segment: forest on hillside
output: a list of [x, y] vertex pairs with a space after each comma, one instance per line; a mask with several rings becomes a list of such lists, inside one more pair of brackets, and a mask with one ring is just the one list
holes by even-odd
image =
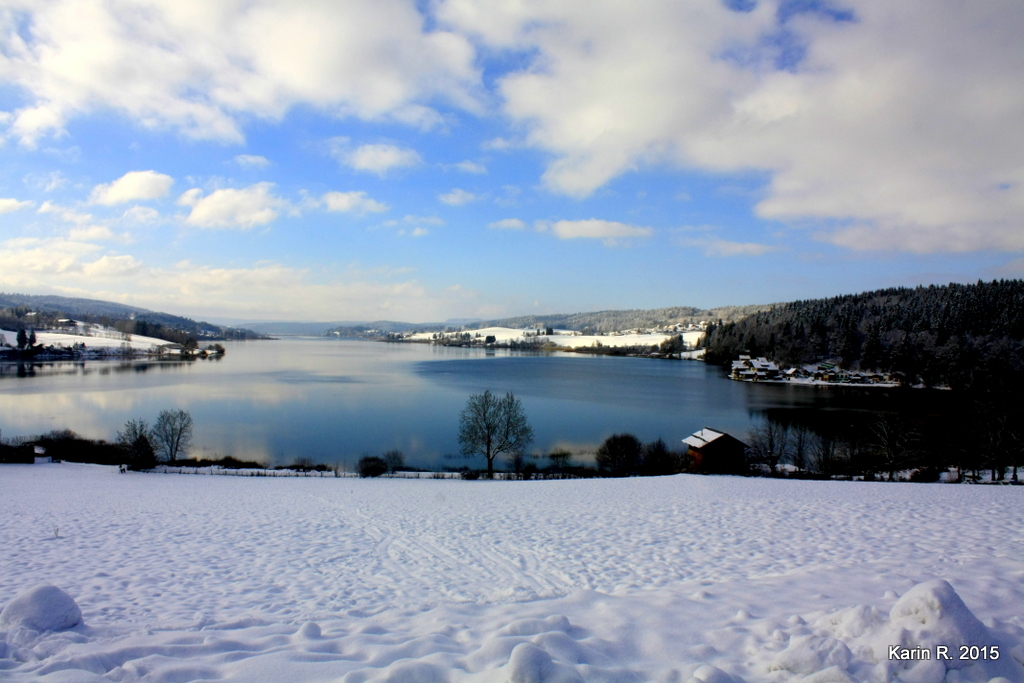
[[987, 392], [1020, 392], [1024, 381], [1024, 280], [999, 280], [969, 284], [886, 289], [825, 299], [805, 300], [776, 305], [735, 322], [725, 322], [711, 326], [704, 340], [707, 362], [728, 363], [742, 353], [766, 357], [790, 366], [829, 359], [847, 368], [905, 373], [911, 383]]

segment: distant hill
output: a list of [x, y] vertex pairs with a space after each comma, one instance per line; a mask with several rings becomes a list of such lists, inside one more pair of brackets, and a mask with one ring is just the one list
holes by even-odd
[[[82, 317], [88, 315], [98, 315], [122, 318], [128, 318], [134, 314], [147, 313], [154, 314], [154, 312], [144, 309], [107, 301], [59, 296], [15, 294], [0, 293], [0, 307], [9, 308], [25, 307], [37, 311], [42, 311], [54, 313], [64, 313], [72, 317]], [[169, 318], [185, 319], [167, 314], [155, 314]]]
[[384, 333], [405, 332], [429, 332], [464, 328], [469, 330], [495, 326], [517, 328], [551, 327], [577, 331], [609, 332], [638, 328], [651, 328], [674, 324], [686, 324], [702, 322], [732, 322], [762, 310], [770, 309], [770, 305], [729, 306], [709, 309], [693, 307], [675, 307], [652, 309], [611, 310], [566, 314], [529, 315], [490, 320], [449, 320], [442, 323], [409, 323], [390, 321], [344, 324], [328, 330], [326, 334], [341, 336], [358, 337], [371, 336], [376, 332]]
[[351, 323], [337, 322], [303, 322], [281, 321], [266, 321], [262, 322], [245, 322], [245, 327], [261, 334], [277, 336], [322, 336], [329, 330], [341, 325], [346, 325]]
[[893, 288], [822, 299], [798, 301], [777, 305], [743, 319], [709, 329], [704, 342], [708, 362], [728, 362], [741, 353], [766, 356], [790, 366], [825, 359], [837, 359], [844, 367], [903, 372], [914, 382], [983, 391], [1001, 389], [1019, 391], [1024, 384], [1024, 280], [998, 281], [911, 288]]
[[128, 333], [160, 338], [178, 342], [188, 338], [213, 340], [220, 339], [255, 339], [263, 336], [251, 330], [224, 326], [174, 315], [107, 301], [59, 296], [0, 293], [0, 327], [15, 329], [38, 327], [62, 317], [104, 324]]
[[608, 332], [638, 328], [650, 328], [673, 324], [684, 324], [721, 321], [730, 322], [741, 319], [757, 311], [769, 309], [771, 305], [749, 305], [745, 306], [729, 306], [712, 309], [703, 309], [695, 307], [674, 307], [651, 309], [608, 310], [582, 313], [519, 316], [481, 323], [479, 327], [498, 326], [517, 328], [548, 327], [581, 331], [589, 327], [595, 332]]

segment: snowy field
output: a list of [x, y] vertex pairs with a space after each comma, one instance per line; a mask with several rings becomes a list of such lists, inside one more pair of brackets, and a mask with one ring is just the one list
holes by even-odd
[[[786, 683], [1024, 681], [1024, 564], [1024, 487], [788, 481], [688, 476], [639, 479], [520, 482], [223, 477], [119, 473], [112, 467], [62, 464], [0, 467], [0, 607], [0, 679], [15, 681], [341, 681], [345, 683], [538, 682]], [[912, 648], [948, 647], [953, 660], [889, 660], [891, 645]], [[962, 645], [968, 657], [998, 652], [999, 660], [959, 660]], [[75, 600], [73, 604], [55, 590], [29, 591], [50, 583]]]

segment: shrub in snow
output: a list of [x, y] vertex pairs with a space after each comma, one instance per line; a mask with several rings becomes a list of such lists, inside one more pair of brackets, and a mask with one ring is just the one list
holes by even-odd
[[8, 603], [0, 613], [0, 629], [7, 630], [20, 626], [37, 631], [59, 631], [69, 629], [81, 623], [82, 619], [81, 611], [73, 598], [55, 586], [44, 584], [24, 592]]
[[360, 477], [378, 477], [384, 474], [388, 471], [388, 467], [387, 463], [383, 458], [376, 456], [364, 456], [358, 462], [357, 467]]

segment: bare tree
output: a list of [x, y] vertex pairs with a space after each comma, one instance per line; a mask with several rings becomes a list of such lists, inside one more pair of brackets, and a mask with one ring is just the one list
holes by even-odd
[[556, 473], [560, 474], [564, 472], [569, 465], [572, 455], [570, 452], [562, 450], [556, 450], [549, 454], [548, 457], [551, 462], [551, 469]]
[[912, 453], [911, 447], [914, 435], [909, 425], [898, 413], [891, 412], [879, 413], [869, 427], [871, 433], [870, 442], [870, 449], [888, 476], [888, 481], [893, 481], [895, 477], [895, 472], [909, 467]]
[[128, 458], [128, 464], [135, 469], [146, 469], [152, 467], [156, 459], [155, 450], [152, 444], [151, 433], [145, 419], [129, 420], [125, 423], [123, 430], [117, 432], [116, 441], [124, 450]]
[[988, 404], [979, 419], [979, 438], [975, 447], [984, 453], [981, 464], [988, 465], [991, 470], [991, 477], [993, 481], [1005, 480], [1005, 473], [1008, 466], [1013, 466], [1013, 480], [1016, 480], [1021, 450], [1019, 419], [1005, 405]]
[[789, 451], [789, 427], [773, 420], [766, 420], [764, 423], [750, 430], [748, 437], [749, 447], [749, 455], [753, 463], [760, 464], [768, 468], [770, 475], [774, 475], [779, 462], [785, 459]]
[[522, 452], [517, 450], [509, 454], [506, 459], [506, 464], [509, 470], [510, 470], [519, 478], [522, 476], [523, 470], [526, 464], [526, 458]]
[[388, 473], [392, 474], [403, 469], [405, 465], [404, 455], [401, 450], [393, 449], [383, 454], [383, 459], [387, 465]]
[[819, 435], [812, 440], [810, 448], [810, 467], [820, 474], [827, 476], [831, 476], [835, 473], [837, 466], [839, 457], [837, 451], [837, 445], [835, 439], [829, 435]]
[[190, 414], [183, 410], [165, 410], [160, 413], [152, 431], [152, 438], [154, 442], [154, 448], [162, 460], [172, 462], [188, 454], [192, 444], [193, 420]]
[[509, 393], [503, 398], [498, 398], [488, 390], [481, 394], [471, 395], [460, 417], [459, 441], [463, 455], [483, 455], [487, 462], [487, 476], [493, 478], [495, 458], [500, 455], [509, 455], [524, 451], [533, 438], [533, 431], [528, 422], [519, 400]]
[[814, 434], [811, 430], [804, 426], [797, 426], [791, 433], [790, 439], [789, 462], [799, 471], [807, 470], [810, 463], [811, 449]]

